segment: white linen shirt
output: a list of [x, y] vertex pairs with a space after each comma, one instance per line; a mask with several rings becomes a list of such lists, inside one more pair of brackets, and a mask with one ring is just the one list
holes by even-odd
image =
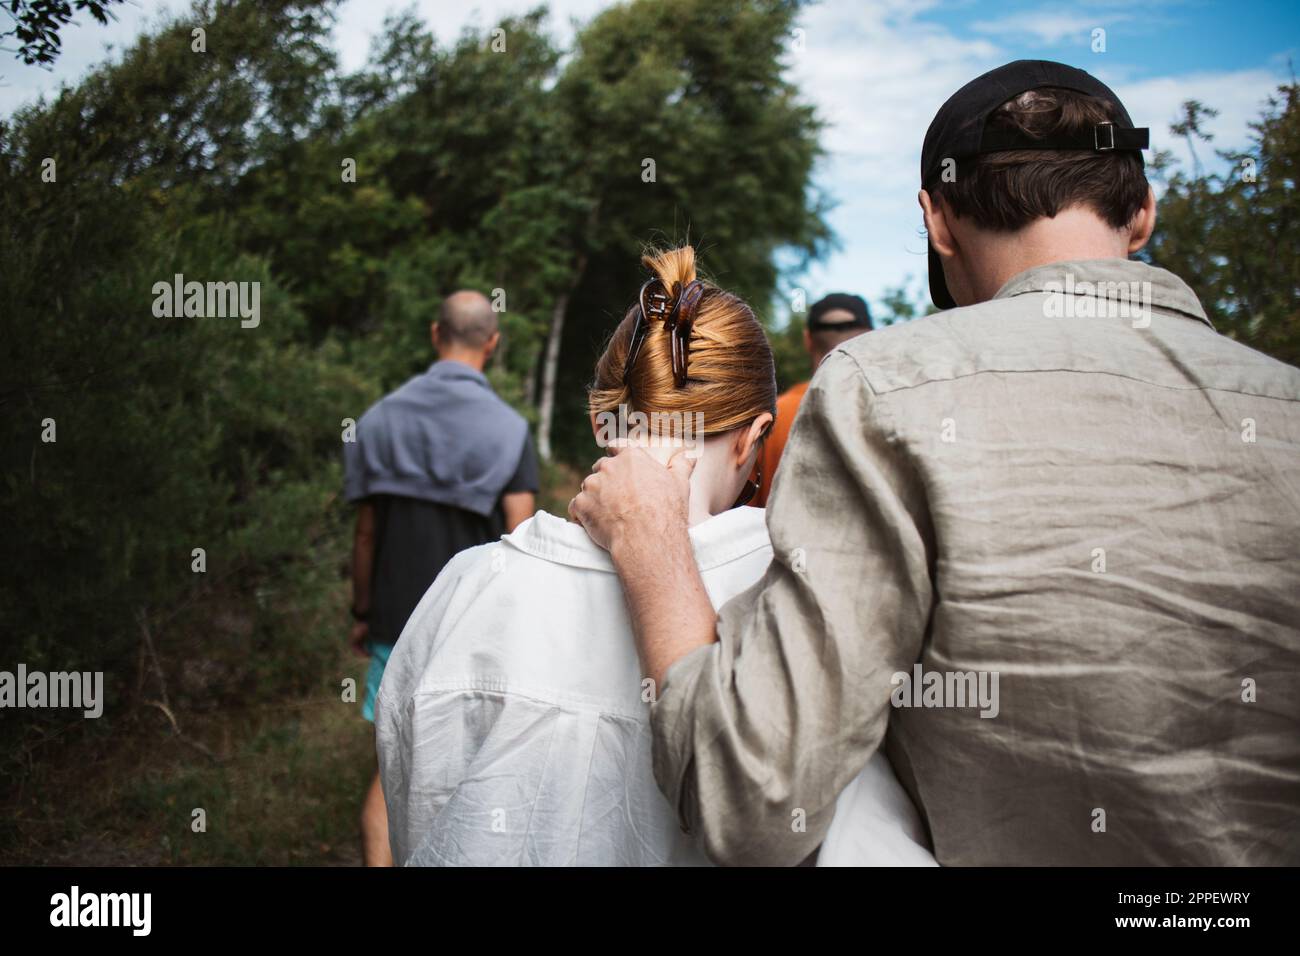
[[[376, 734], [394, 861], [400, 865], [702, 865], [709, 861], [678, 825], [673, 809], [657, 788], [651, 766], [650, 682], [642, 677], [621, 586], [608, 555], [578, 526], [541, 511], [497, 542], [461, 552], [447, 565], [416, 608], [390, 657], [376, 702]], [[828, 837], [825, 862], [933, 864], [917, 815], [883, 756], [878, 756], [845, 792], [846, 817]], [[759, 580], [773, 556], [761, 509], [736, 508], [703, 522], [689, 532], [704, 584], [715, 608]]]

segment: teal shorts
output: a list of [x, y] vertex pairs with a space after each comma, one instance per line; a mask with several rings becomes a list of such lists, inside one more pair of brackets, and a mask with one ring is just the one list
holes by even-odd
[[373, 723], [375, 701], [388, 660], [394, 645], [389, 644], [371, 643], [367, 645], [371, 656], [366, 679], [366, 693], [362, 713], [365, 719]]

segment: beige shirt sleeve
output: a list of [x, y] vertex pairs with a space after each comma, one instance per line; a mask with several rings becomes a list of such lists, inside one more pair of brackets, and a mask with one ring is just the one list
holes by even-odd
[[806, 395], [783, 456], [767, 515], [775, 556], [763, 580], [722, 607], [717, 642], [674, 663], [652, 712], [655, 775], [686, 829], [696, 834], [712, 859], [723, 864], [794, 865], [808, 856], [822, 842], [840, 792], [880, 747], [890, 713], [891, 674], [908, 670], [919, 657], [931, 606], [932, 533], [921, 482], [895, 441], [887, 402], [874, 395], [853, 356], [837, 351], [825, 360]]

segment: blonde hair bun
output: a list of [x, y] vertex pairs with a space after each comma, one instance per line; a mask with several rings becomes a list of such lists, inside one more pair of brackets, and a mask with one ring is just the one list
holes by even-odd
[[659, 279], [666, 289], [672, 290], [676, 282], [683, 289], [697, 278], [695, 250], [692, 246], [686, 245], [674, 249], [664, 250], [648, 249], [641, 257], [642, 265]]
[[[689, 341], [688, 377], [685, 385], [678, 388], [673, 376], [670, 335], [659, 322], [649, 329], [631, 370], [624, 374], [633, 329], [639, 315], [639, 304], [634, 304], [619, 323], [596, 364], [594, 379], [587, 398], [591, 414], [617, 412], [620, 406], [649, 415], [660, 413], [667, 418], [703, 414], [704, 435], [719, 434], [748, 423], [764, 412], [775, 414], [776, 388], [774, 361], [766, 334], [751, 308], [740, 298], [701, 279], [706, 288], [695, 313]], [[665, 250], [647, 250], [640, 261], [668, 289], [683, 289], [698, 277], [695, 248], [685, 245]]]

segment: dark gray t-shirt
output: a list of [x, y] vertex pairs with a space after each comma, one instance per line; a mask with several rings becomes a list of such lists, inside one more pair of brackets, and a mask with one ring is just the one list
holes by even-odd
[[[394, 644], [421, 598], [450, 559], [462, 550], [497, 540], [505, 532], [504, 515], [499, 501], [490, 514], [485, 516], [456, 506], [399, 496], [380, 494], [367, 499], [376, 506], [376, 552], [371, 586], [370, 641], [380, 644]], [[538, 466], [530, 434], [526, 436], [516, 471], [501, 493], [538, 492], [539, 486]]]
[[461, 550], [497, 539], [505, 528], [499, 500], [504, 493], [538, 490], [538, 471], [526, 420], [495, 394], [482, 371], [455, 360], [439, 360], [368, 409], [357, 424], [355, 440], [344, 444], [345, 496], [349, 502], [369, 501], [376, 506], [376, 556], [371, 586], [370, 631], [373, 642], [393, 644], [419, 600], [450, 558]]

